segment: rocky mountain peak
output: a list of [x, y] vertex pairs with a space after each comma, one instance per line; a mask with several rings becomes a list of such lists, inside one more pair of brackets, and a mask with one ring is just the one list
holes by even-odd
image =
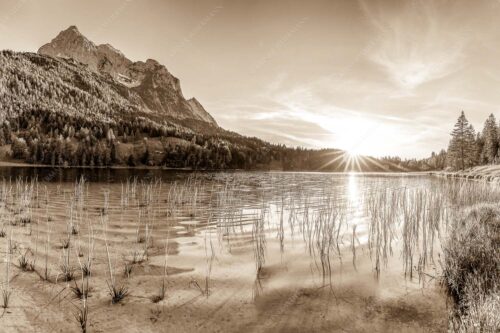
[[72, 33], [81, 35], [81, 34], [78, 29], [77, 26], [73, 25], [67, 28], [67, 29], [62, 31], [61, 33]]
[[60, 40], [64, 39], [69, 40], [67, 39], [81, 38], [85, 38], [86, 40], [85, 36], [83, 36], [75, 25], [72, 25], [65, 30], [61, 31], [52, 42], [54, 42], [54, 40]]
[[49, 43], [44, 45], [39, 49], [38, 53], [51, 56], [73, 58], [88, 65], [93, 69], [97, 69], [97, 49], [96, 45], [81, 34], [76, 26], [70, 26], [70, 27], [62, 31]]
[[111, 75], [116, 81], [137, 93], [142, 99], [143, 105], [147, 108], [173, 118], [182, 119], [192, 119], [207, 122], [213, 125], [217, 125], [215, 121], [201, 105], [197, 100], [186, 100], [182, 93], [179, 79], [172, 75], [167, 68], [154, 59], [148, 59], [144, 62], [133, 62], [125, 57], [123, 53], [109, 44], [96, 45], [82, 34], [75, 25], [63, 30], [49, 43], [44, 45], [38, 50], [39, 54], [55, 57], [72, 58], [88, 66], [91, 70]]

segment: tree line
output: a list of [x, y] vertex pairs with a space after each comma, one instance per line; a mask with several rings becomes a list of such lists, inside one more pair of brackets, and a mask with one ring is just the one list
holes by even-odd
[[499, 124], [493, 114], [489, 115], [484, 124], [482, 131], [476, 132], [474, 128], [467, 119], [464, 112], [462, 111], [451, 133], [451, 138], [448, 146], [446, 158], [446, 167], [455, 170], [462, 170], [480, 165], [495, 164], [500, 163], [500, 135]]
[[[16, 113], [16, 117], [9, 117], [0, 123], [0, 145], [10, 145], [12, 157], [29, 163], [56, 166], [74, 166], [101, 167], [117, 165], [199, 169], [250, 169], [266, 170], [273, 169], [311, 171], [387, 171], [418, 170], [418, 165], [403, 161], [393, 161], [371, 158], [362, 158], [359, 165], [347, 162], [343, 151], [335, 149], [323, 149], [319, 150], [287, 147], [283, 145], [268, 143], [257, 138], [247, 137], [220, 129], [211, 134], [198, 133], [180, 128], [157, 127], [154, 123], [136, 118], [132, 121], [119, 120], [108, 123], [85, 117], [48, 110], [29, 110]], [[126, 151], [122, 147], [133, 147]]]

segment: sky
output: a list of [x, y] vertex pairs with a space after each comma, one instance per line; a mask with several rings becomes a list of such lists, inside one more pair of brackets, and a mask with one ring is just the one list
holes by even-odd
[[476, 129], [481, 129], [487, 116], [493, 112], [499, 119], [500, 92], [500, 0], [407, 1], [403, 0], [314, 0], [302, 1], [280, 0], [55, 0], [0, 0], [0, 49], [35, 52], [68, 26], [76, 25], [82, 34], [96, 43], [109, 43], [133, 60], [156, 59], [180, 80], [185, 98], [196, 97], [224, 128], [275, 143], [314, 148], [341, 148], [357, 154], [377, 156], [425, 157], [447, 146], [451, 130], [462, 109]]

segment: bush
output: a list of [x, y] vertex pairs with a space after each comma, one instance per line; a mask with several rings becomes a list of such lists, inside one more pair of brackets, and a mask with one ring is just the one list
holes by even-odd
[[18, 159], [26, 159], [28, 155], [28, 148], [26, 142], [23, 138], [15, 138], [13, 141], [11, 148], [12, 152], [12, 157]]
[[473, 332], [481, 333], [498, 332], [500, 328], [500, 318], [498, 315], [500, 308], [500, 295], [496, 294], [485, 297], [479, 297], [469, 304], [467, 313], [465, 313], [460, 316], [455, 313], [452, 313], [452, 319], [450, 329], [454, 332], [472, 333]]
[[455, 302], [455, 306], [453, 310], [451, 323], [454, 331], [465, 332], [497, 332], [499, 328], [498, 312], [500, 313], [499, 289], [500, 281], [500, 208], [495, 205], [482, 205], [473, 206], [466, 214], [465, 217], [457, 219], [453, 225], [449, 239], [444, 243], [444, 281], [447, 290]]

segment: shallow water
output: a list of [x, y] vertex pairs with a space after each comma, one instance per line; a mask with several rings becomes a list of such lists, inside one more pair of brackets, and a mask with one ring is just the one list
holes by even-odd
[[[169, 308], [169, 318], [160, 321], [162, 329], [196, 330], [267, 331], [385, 331], [442, 331], [446, 329], [446, 311], [444, 297], [436, 286], [438, 272], [439, 240], [433, 238], [429, 262], [419, 273], [408, 275], [402, 243], [404, 238], [399, 221], [392, 221], [386, 230], [382, 225], [374, 228], [372, 213], [381, 193], [396, 193], [431, 189], [439, 186], [444, 180], [422, 175], [402, 174], [354, 174], [237, 172], [229, 173], [199, 173], [143, 170], [133, 179], [129, 170], [38, 169], [28, 168], [12, 170], [0, 169], [0, 176], [38, 178], [31, 200], [20, 214], [30, 214], [36, 223], [32, 223], [29, 237], [20, 231], [16, 231], [23, 248], [32, 248], [50, 235], [53, 243], [64, 240], [69, 224], [79, 230], [72, 243], [75, 250], [86, 252], [86, 240], [91, 230], [95, 238], [94, 255], [97, 272], [95, 285], [103, 284], [106, 277], [105, 242], [109, 243], [116, 271], [135, 256], [147, 251], [147, 264], [140, 264], [124, 282], [136, 293], [146, 297], [155, 291], [162, 276], [165, 259], [168, 267], [168, 296], [163, 304]], [[54, 243], [48, 253], [49, 266], [56, 272], [64, 255]], [[187, 323], [176, 315], [178, 310], [191, 315], [192, 321]], [[88, 180], [78, 191], [74, 184], [82, 175]], [[19, 186], [13, 181], [4, 180], [12, 194]], [[143, 302], [130, 299], [128, 306]], [[6, 207], [15, 205], [6, 198]], [[20, 198], [13, 196], [11, 200], [19, 202]]]

